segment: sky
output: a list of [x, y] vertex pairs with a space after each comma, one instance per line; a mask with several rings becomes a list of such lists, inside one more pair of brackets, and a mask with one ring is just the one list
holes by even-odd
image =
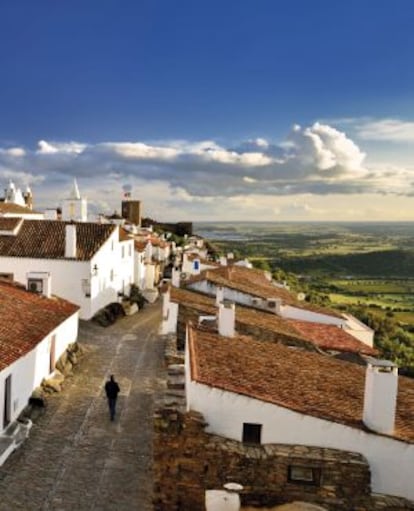
[[208, 0], [4, 0], [0, 4], [0, 190], [11, 180], [18, 186], [32, 188], [36, 210], [58, 206], [69, 194], [75, 177], [82, 195], [88, 198], [90, 216], [119, 210], [124, 192], [142, 201], [144, 215], [162, 221], [414, 221], [414, 2], [410, 0]]

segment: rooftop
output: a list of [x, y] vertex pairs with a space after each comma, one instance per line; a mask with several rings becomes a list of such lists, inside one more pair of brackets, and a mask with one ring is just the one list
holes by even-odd
[[281, 299], [284, 305], [289, 305], [319, 313], [341, 318], [343, 316], [335, 311], [317, 306], [306, 302], [300, 301], [290, 292], [285, 288], [276, 286], [267, 279], [264, 272], [260, 270], [248, 268], [241, 266], [231, 265], [233, 266], [223, 266], [219, 268], [206, 270], [188, 280], [188, 284], [201, 281], [206, 280], [218, 286], [227, 287], [262, 299], [275, 298]]
[[[369, 355], [375, 355], [377, 351], [358, 340], [337, 326], [285, 319], [272, 313], [236, 304], [236, 329], [238, 324], [245, 325], [271, 331], [282, 336], [313, 344], [324, 350], [330, 350], [359, 353]], [[170, 287], [170, 299], [175, 302], [204, 314], [212, 315], [217, 314], [217, 307], [214, 298], [186, 289]]]
[[[65, 259], [65, 227], [68, 222], [64, 222], [55, 220], [28, 220], [24, 219], [16, 235], [0, 235], [0, 257], [23, 257], [57, 259]], [[109, 224], [102, 224], [82, 222], [76, 224], [77, 260], [90, 260], [97, 251], [115, 230], [116, 226]], [[0, 232], [2, 229], [3, 222], [10, 220], [5, 218], [0, 218]]]
[[[274, 404], [300, 413], [335, 422], [359, 429], [366, 429], [362, 421], [365, 375], [365, 367], [307, 351], [293, 349], [281, 344], [264, 343], [247, 336], [238, 336], [234, 338], [224, 338], [211, 331], [189, 327], [189, 336], [192, 379], [200, 383]], [[393, 437], [410, 443], [414, 442], [414, 380], [399, 376], [399, 389], [397, 402], [396, 425]]]
[[10, 283], [0, 280], [0, 370], [2, 370], [32, 350], [42, 340], [60, 324], [75, 313], [80, 308], [76, 305], [57, 297], [48, 298], [39, 294], [26, 291], [23, 286], [14, 283]]

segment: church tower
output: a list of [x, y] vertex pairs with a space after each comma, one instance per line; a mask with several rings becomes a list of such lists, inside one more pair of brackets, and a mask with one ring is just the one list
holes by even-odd
[[77, 183], [76, 179], [74, 179], [72, 189], [70, 193], [69, 198], [64, 199], [62, 207], [62, 221], [70, 221], [87, 222], [87, 199], [81, 197]]

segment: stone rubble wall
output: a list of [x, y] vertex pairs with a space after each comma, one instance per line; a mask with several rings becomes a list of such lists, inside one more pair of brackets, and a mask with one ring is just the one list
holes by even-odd
[[[242, 505], [262, 509], [295, 501], [303, 501], [322, 506], [331, 511], [414, 511], [414, 503], [395, 497], [371, 494], [369, 465], [363, 456], [357, 453], [317, 447], [268, 444], [264, 445], [248, 445], [204, 432], [206, 424], [202, 415], [193, 411], [185, 412], [184, 368], [182, 354], [176, 352], [176, 342], [173, 336], [168, 336], [166, 347], [166, 361], [169, 365], [166, 391], [154, 414], [154, 461], [153, 465], [154, 483], [154, 511], [205, 511], [205, 490], [220, 489], [228, 482], [239, 483], [244, 487], [240, 494]], [[321, 476], [319, 485], [293, 483], [288, 481], [288, 470], [291, 465], [314, 468], [320, 472]]]
[[[154, 510], [159, 511], [201, 511], [205, 509], [205, 490], [210, 489], [221, 489], [226, 482], [235, 482], [244, 486], [240, 494], [242, 505], [263, 508], [300, 500], [322, 506], [331, 511], [393, 511], [414, 510], [414, 504], [399, 498], [371, 494], [369, 466], [364, 457], [356, 453], [316, 447], [283, 445], [247, 445], [204, 432], [205, 423], [201, 414], [186, 411], [176, 406], [164, 406], [154, 414]], [[301, 484], [288, 482], [288, 465], [296, 465], [321, 469], [320, 485]]]

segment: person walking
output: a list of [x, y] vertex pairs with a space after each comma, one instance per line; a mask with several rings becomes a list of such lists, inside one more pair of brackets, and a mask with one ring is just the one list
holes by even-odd
[[105, 383], [105, 390], [108, 401], [110, 416], [111, 421], [114, 421], [115, 416], [116, 412], [116, 404], [118, 393], [120, 392], [120, 388], [118, 384], [115, 380], [114, 375], [111, 375], [109, 380]]

